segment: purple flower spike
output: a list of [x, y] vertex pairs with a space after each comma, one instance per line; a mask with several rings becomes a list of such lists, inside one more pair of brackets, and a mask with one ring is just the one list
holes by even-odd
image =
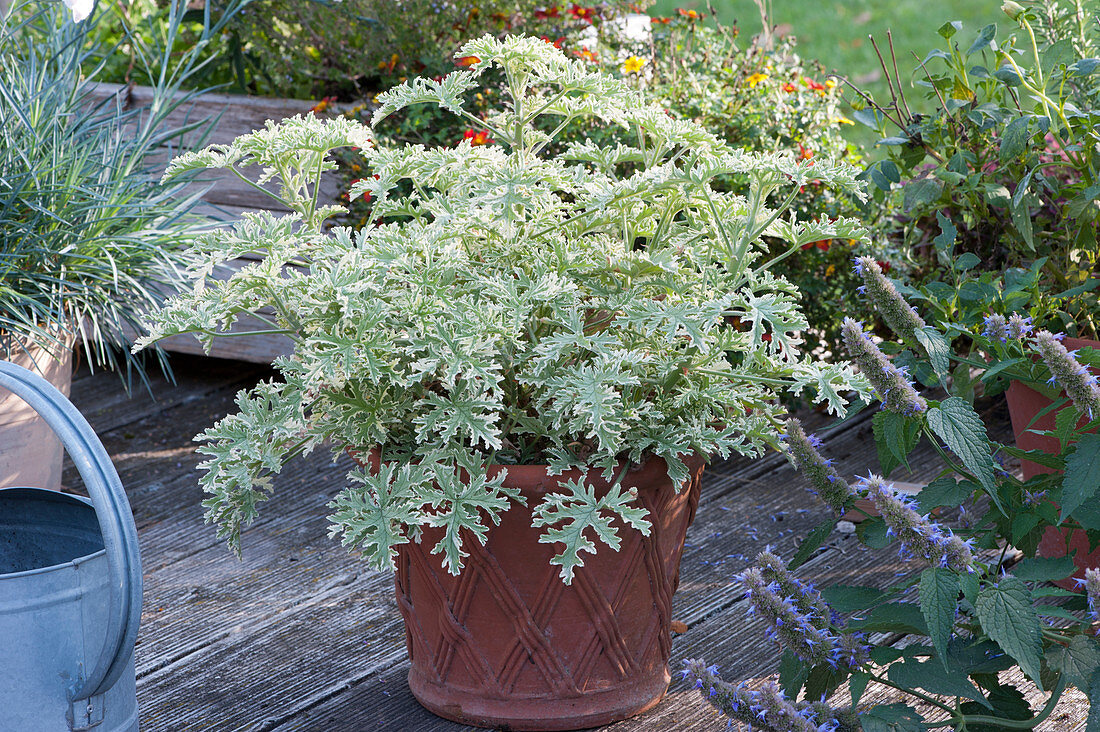
[[850, 318], [845, 318], [842, 327], [842, 334], [849, 353], [862, 372], [872, 384], [886, 409], [905, 416], [921, 414], [927, 410], [927, 403], [908, 380], [904, 372], [893, 365], [863, 329], [862, 324]]
[[756, 614], [769, 624], [769, 630], [785, 647], [790, 649], [805, 661], [814, 665], [827, 662], [832, 658], [839, 640], [829, 627], [829, 614], [822, 615], [814, 609], [807, 612], [801, 606], [815, 606], [814, 598], [806, 598], [803, 593], [797, 591], [791, 596], [783, 592], [779, 583], [771, 579], [761, 567], [753, 566], [741, 573], [738, 578], [751, 593], [751, 602]]
[[1088, 415], [1090, 420], [1095, 419], [1100, 413], [1100, 387], [1096, 376], [1076, 360], [1072, 354], [1059, 342], [1060, 339], [1048, 331], [1042, 330], [1035, 335], [1034, 344], [1040, 355], [1058, 383], [1081, 412]]
[[1090, 618], [1093, 623], [1100, 622], [1100, 568], [1088, 568], [1085, 573], [1085, 577], [1083, 583], [1087, 597]]
[[956, 571], [972, 572], [974, 568], [974, 558], [968, 542], [955, 535], [948, 529], [917, 513], [910, 501], [897, 495], [892, 488], [879, 476], [869, 475], [860, 482], [892, 533], [901, 541], [905, 551], [935, 566], [946, 567]]
[[1016, 340], [1022, 340], [1031, 334], [1032, 330], [1032, 318], [1021, 316], [1015, 313], [1009, 317], [1007, 326], [1008, 338]]
[[984, 327], [982, 333], [983, 336], [994, 340], [998, 340], [1003, 343], [1007, 341], [1009, 334], [1008, 324], [1003, 315], [995, 314], [987, 316], [984, 320]]
[[849, 484], [843, 480], [832, 466], [832, 461], [824, 457], [817, 451], [822, 442], [815, 436], [806, 434], [799, 420], [792, 418], [787, 420], [786, 440], [787, 454], [795, 468], [803, 472], [810, 481], [816, 494], [837, 514], [842, 514], [853, 495]]
[[901, 338], [908, 343], [915, 345], [919, 343], [914, 335], [915, 331], [922, 329], [927, 325], [913, 307], [908, 304], [900, 294], [891, 280], [885, 276], [879, 264], [870, 255], [855, 258], [855, 270], [864, 280], [863, 290], [869, 297], [888, 326]]

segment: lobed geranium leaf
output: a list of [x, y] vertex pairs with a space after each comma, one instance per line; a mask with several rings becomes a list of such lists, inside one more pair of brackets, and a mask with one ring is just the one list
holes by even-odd
[[644, 517], [649, 513], [644, 509], [628, 505], [636, 497], [616, 484], [603, 498], [596, 499], [595, 489], [581, 478], [562, 482], [561, 487], [569, 493], [549, 493], [533, 512], [532, 525], [550, 527], [539, 539], [540, 543], [560, 543], [564, 545], [561, 553], [551, 558], [551, 563], [561, 567], [560, 575], [565, 584], [571, 584], [576, 569], [583, 566], [582, 552], [595, 553], [596, 548], [590, 534], [616, 552], [622, 542], [612, 522], [617, 518], [648, 536], [651, 524]]

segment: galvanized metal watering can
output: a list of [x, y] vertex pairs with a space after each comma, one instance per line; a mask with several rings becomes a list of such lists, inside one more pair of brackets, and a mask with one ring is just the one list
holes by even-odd
[[137, 732], [138, 724], [133, 651], [141, 615], [142, 578], [135, 522], [121, 482], [104, 448], [85, 419], [63, 395], [41, 377], [15, 364], [0, 361], [0, 388], [10, 390], [32, 406], [60, 438], [79, 471], [91, 500], [34, 487], [0, 488], [0, 729], [4, 732], [58, 732], [88, 730], [95, 732]]

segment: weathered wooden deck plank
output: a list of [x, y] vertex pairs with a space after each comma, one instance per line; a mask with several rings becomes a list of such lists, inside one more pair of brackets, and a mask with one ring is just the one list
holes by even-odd
[[[146, 578], [145, 608], [137, 655], [143, 730], [322, 730], [336, 732], [371, 729], [455, 732], [472, 728], [442, 721], [420, 708], [408, 691], [403, 627], [394, 601], [392, 578], [371, 571], [327, 538], [324, 506], [342, 485], [346, 461], [334, 465], [329, 454], [320, 451], [288, 466], [277, 482], [276, 494], [244, 536], [244, 560], [236, 560], [203, 522], [192, 436], [232, 409], [233, 393], [268, 372], [241, 364], [177, 358], [178, 387], [156, 388], [157, 403], [140, 391], [125, 399], [113, 375], [81, 376], [74, 383], [74, 401], [95, 415], [102, 439], [118, 465], [138, 519]], [[805, 483], [776, 455], [759, 461], [732, 460], [709, 469], [695, 525], [690, 529], [672, 614], [689, 628], [673, 640], [673, 669], [686, 657], [701, 656], [721, 666], [730, 679], [761, 678], [775, 669], [775, 644], [765, 639], [761, 624], [746, 620], [744, 592], [733, 578], [766, 544], [789, 557], [806, 531], [824, 519], [829, 511], [805, 491]], [[889, 584], [905, 569], [891, 552], [865, 553], [852, 537], [836, 533], [804, 569], [819, 585], [834, 582]], [[725, 729], [725, 720], [676, 679], [669, 694], [656, 710], [607, 728], [616, 732]], [[878, 467], [866, 419], [859, 419], [826, 437], [827, 450], [845, 474]], [[935, 473], [935, 457], [921, 454], [912, 463], [914, 474], [897, 479], [921, 480]], [[1084, 719], [1072, 706], [1052, 717], [1069, 730]]]

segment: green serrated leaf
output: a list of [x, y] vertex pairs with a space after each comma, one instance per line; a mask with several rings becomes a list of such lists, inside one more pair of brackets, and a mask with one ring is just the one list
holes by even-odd
[[938, 408], [928, 409], [928, 423], [931, 428], [962, 461], [964, 465], [980, 483], [1003, 514], [1004, 510], [996, 493], [996, 485], [994, 479], [994, 465], [989, 441], [981, 418], [968, 403], [957, 397], [950, 397], [942, 402]]
[[976, 486], [968, 481], [957, 481], [949, 476], [944, 476], [933, 481], [924, 487], [917, 495], [917, 501], [921, 511], [927, 513], [938, 506], [955, 507], [960, 505], [971, 496]]
[[945, 568], [931, 567], [922, 572], [919, 592], [921, 609], [929, 630], [929, 635], [946, 672], [948, 669], [947, 647], [954, 625], [958, 603], [959, 583], [957, 573]]
[[928, 629], [919, 605], [909, 603], [887, 603], [876, 607], [862, 617], [853, 618], [848, 625], [853, 630], [876, 632], [892, 632], [915, 633], [922, 635], [928, 635]]
[[940, 380], [940, 384], [948, 383], [947, 376], [950, 370], [950, 359], [951, 349], [950, 345], [941, 333], [931, 326], [914, 331], [915, 337], [925, 350], [936, 373]]
[[997, 585], [985, 588], [978, 595], [975, 605], [979, 621], [985, 633], [1020, 664], [1022, 670], [1035, 682], [1040, 683], [1040, 661], [1042, 653], [1041, 626], [1032, 601], [1031, 594], [1024, 581], [1012, 576], [1006, 576]]
[[1065, 675], [1068, 682], [1082, 691], [1088, 691], [1091, 677], [1100, 669], [1100, 645], [1094, 639], [1081, 635], [1075, 635], [1066, 646], [1054, 644], [1045, 654], [1045, 659], [1052, 669]]
[[811, 669], [805, 684], [805, 697], [809, 699], [818, 699], [830, 697], [849, 675], [849, 671], [845, 668], [836, 668], [824, 663], [816, 666]]
[[893, 539], [889, 533], [889, 529], [884, 520], [880, 517], [876, 517], [871, 519], [865, 520], [858, 524], [856, 533], [859, 540], [868, 547], [875, 549], [880, 549], [884, 548], [892, 543]]
[[849, 681], [849, 688], [851, 695], [853, 708], [858, 708], [860, 700], [868, 685], [871, 679], [870, 675], [866, 673], [854, 672]]
[[1002, 163], [1018, 156], [1023, 153], [1027, 146], [1030, 117], [1024, 116], [1015, 119], [1008, 123], [1002, 131], [999, 149], [999, 158]]
[[1053, 581], [1068, 577], [1075, 572], [1076, 567], [1072, 557], [1065, 556], [1063, 557], [1032, 557], [1023, 559], [1012, 568], [1012, 575], [1026, 581]]
[[914, 709], [901, 702], [885, 705], [879, 705], [859, 714], [859, 720], [864, 732], [920, 732], [924, 730], [923, 717]]
[[790, 649], [784, 649], [779, 666], [779, 685], [787, 696], [791, 698], [797, 698], [810, 673], [810, 667], [805, 663]]
[[813, 529], [803, 540], [797, 551], [788, 564], [788, 569], [793, 570], [804, 564], [831, 534], [839, 519], [835, 517], [826, 520]]
[[1088, 693], [1090, 708], [1085, 732], [1100, 732], [1100, 670], [1092, 675]]
[[[1078, 507], [1093, 499], [1100, 487], [1100, 434], [1092, 433], [1081, 436], [1073, 452], [1066, 459], [1065, 475], [1063, 485], [1061, 515], [1063, 520], [1074, 513]], [[1075, 410], [1066, 409], [1062, 412], [1072, 412], [1076, 414]]]
[[962, 674], [956, 671], [946, 669], [943, 665], [931, 661], [920, 662], [910, 658], [903, 662], [891, 664], [887, 673], [888, 678], [895, 683], [906, 688], [921, 688], [933, 694], [971, 699], [991, 708], [992, 707], [981, 692]]
[[858, 611], [877, 604], [887, 599], [890, 595], [879, 588], [864, 586], [833, 585], [819, 589], [820, 593], [827, 604], [835, 610], [842, 613]]

